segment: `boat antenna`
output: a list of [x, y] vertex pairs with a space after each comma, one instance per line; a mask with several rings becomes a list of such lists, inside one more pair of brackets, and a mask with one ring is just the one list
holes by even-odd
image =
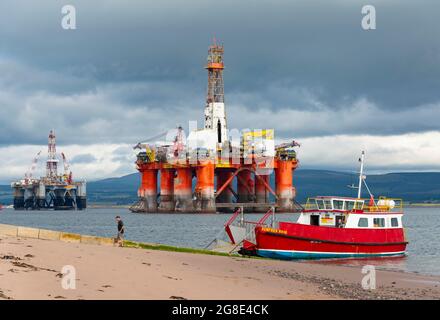
[[364, 159], [365, 153], [366, 152], [362, 151], [361, 156], [359, 159], [360, 165], [359, 177], [358, 192], [358, 199], [362, 198], [361, 197], [361, 194], [362, 182], [364, 179], [363, 173]]

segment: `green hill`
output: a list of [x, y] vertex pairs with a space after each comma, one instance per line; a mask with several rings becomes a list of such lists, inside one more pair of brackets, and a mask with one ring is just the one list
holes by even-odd
[[[397, 198], [403, 198], [404, 201], [415, 202], [440, 202], [440, 173], [434, 172], [422, 173], [394, 173], [375, 175], [368, 175], [366, 181], [372, 193], [377, 197], [382, 195]], [[357, 190], [347, 187], [353, 184], [357, 186], [358, 180], [357, 176], [354, 174], [340, 172], [317, 170], [299, 170], [295, 172], [294, 183], [297, 189], [298, 201], [303, 201], [307, 196], [318, 195], [330, 195], [353, 196], [357, 196]], [[363, 197], [369, 197], [364, 187]]]

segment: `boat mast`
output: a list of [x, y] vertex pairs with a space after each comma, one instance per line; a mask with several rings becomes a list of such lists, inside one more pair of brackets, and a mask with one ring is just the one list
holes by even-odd
[[363, 176], [363, 171], [364, 159], [365, 153], [366, 152], [362, 151], [361, 158], [359, 160], [361, 164], [360, 165], [359, 179], [358, 190], [358, 199], [362, 198], [361, 197], [361, 192]]

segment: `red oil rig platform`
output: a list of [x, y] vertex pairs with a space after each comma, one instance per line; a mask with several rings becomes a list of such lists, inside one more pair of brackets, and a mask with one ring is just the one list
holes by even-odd
[[208, 84], [206, 104], [204, 113], [205, 121], [203, 129], [191, 131], [187, 137], [180, 126], [169, 143], [138, 143], [135, 148], [141, 149], [137, 156], [136, 166], [141, 175], [141, 182], [138, 192], [139, 200], [129, 208], [132, 212], [152, 213], [172, 213], [176, 212], [197, 213], [230, 212], [239, 207], [248, 212], [261, 212], [273, 207], [279, 212], [296, 212], [302, 208], [295, 200], [296, 191], [293, 185], [293, 173], [298, 164], [294, 147], [300, 145], [294, 141], [275, 146], [274, 129], [236, 130], [228, 130], [225, 111], [223, 73], [224, 65], [223, 58], [224, 48], [215, 42], [209, 48], [206, 68], [208, 72]]

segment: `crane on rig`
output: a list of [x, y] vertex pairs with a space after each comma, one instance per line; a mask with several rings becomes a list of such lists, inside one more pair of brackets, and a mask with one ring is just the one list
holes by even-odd
[[301, 145], [297, 141], [293, 140], [290, 142], [282, 143], [278, 145], [275, 146], [275, 149], [290, 148], [296, 147], [296, 146], [300, 147]]
[[275, 146], [276, 155], [281, 159], [288, 160], [292, 159], [296, 159], [296, 152], [293, 147], [300, 147], [300, 143], [294, 140], [290, 142], [282, 143], [278, 145]]
[[70, 165], [68, 161], [67, 162], [67, 158], [63, 152], [61, 154], [63, 161], [64, 171], [63, 180], [69, 184], [71, 184], [73, 180], [72, 177], [72, 172], [70, 169]]
[[177, 132], [173, 142], [172, 149], [172, 153], [175, 158], [177, 158], [183, 151], [185, 147], [184, 140], [184, 132], [182, 126], [179, 125], [177, 129]]
[[167, 131], [159, 133], [159, 134], [152, 137], [148, 138], [142, 142], [138, 142], [134, 147], [133, 145], [133, 150], [140, 149], [144, 149], [146, 150], [138, 155], [138, 159], [140, 157], [143, 161], [154, 162], [156, 158], [156, 154], [157, 150], [156, 151], [156, 146], [153, 145], [148, 143], [149, 142], [167, 135]]
[[40, 155], [42, 151], [40, 150], [36, 155], [33, 160], [31, 166], [27, 172], [25, 174], [24, 184], [29, 184], [31, 181], [33, 176], [33, 172], [34, 172]]
[[143, 161], [152, 162], [156, 161], [157, 158], [164, 159], [167, 157], [167, 154], [172, 157], [176, 158], [180, 156], [185, 149], [184, 134], [183, 127], [179, 125], [176, 129], [177, 131], [174, 137], [172, 142], [167, 142], [161, 145], [154, 145], [147, 142], [163, 137], [167, 136], [172, 131], [166, 131], [159, 134], [153, 137], [147, 139], [143, 142], [138, 142], [132, 149], [142, 149], [146, 150], [137, 155], [142, 158]]
[[148, 138], [142, 142], [138, 142], [134, 147], [133, 145], [133, 149], [142, 149], [149, 145], [147, 142], [153, 141], [159, 138], [163, 137], [167, 135], [167, 131], [164, 131], [159, 134], [152, 137]]

